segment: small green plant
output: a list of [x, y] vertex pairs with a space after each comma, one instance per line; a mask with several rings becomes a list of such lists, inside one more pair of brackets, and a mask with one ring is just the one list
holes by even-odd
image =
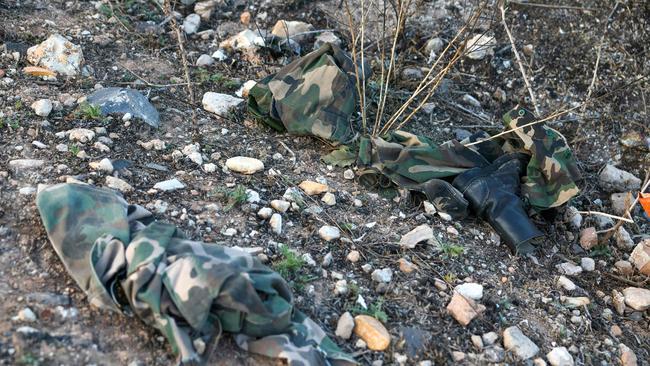
[[224, 87], [228, 89], [232, 89], [236, 88], [240, 86], [240, 82], [236, 80], [232, 79], [226, 79], [222, 84]]
[[365, 309], [360, 306], [358, 304], [349, 311], [353, 314], [356, 315], [362, 314], [371, 316], [380, 321], [384, 323], [388, 321], [388, 317], [387, 313], [383, 310], [384, 298], [380, 298]]
[[74, 156], [77, 156], [80, 151], [80, 147], [78, 145], [74, 144], [72, 145], [71, 145], [69, 149], [70, 153]]
[[602, 245], [598, 245], [592, 249], [589, 255], [592, 257], [606, 257], [608, 258], [612, 256], [611, 250], [609, 246], [606, 244], [600, 244]]
[[274, 268], [283, 278], [288, 279], [294, 276], [299, 269], [304, 265], [304, 261], [293, 251], [289, 249], [285, 244], [280, 247], [280, 253], [282, 256], [282, 260], [278, 262], [274, 265]]
[[101, 4], [98, 10], [100, 14], [101, 14], [107, 18], [111, 18], [113, 15], [113, 13], [110, 7], [106, 4]]
[[443, 278], [444, 281], [449, 284], [453, 284], [456, 281], [457, 277], [455, 273], [454, 273], [451, 272], [444, 275]]
[[444, 256], [448, 258], [461, 256], [464, 252], [464, 247], [459, 245], [442, 242], [439, 245], [440, 250], [442, 251]]
[[229, 211], [235, 207], [245, 202], [248, 198], [248, 194], [246, 191], [246, 187], [242, 185], [237, 185], [231, 190], [226, 193], [227, 204], [224, 208], [225, 212]]
[[18, 111], [22, 109], [23, 107], [23, 102], [20, 100], [16, 100], [14, 104], [15, 109]]
[[80, 105], [77, 114], [79, 118], [86, 120], [98, 120], [102, 118], [101, 109], [99, 106], [95, 106], [85, 102]]
[[18, 129], [20, 126], [19, 120], [14, 118], [12, 120], [11, 118], [8, 122], [9, 127], [13, 129]]

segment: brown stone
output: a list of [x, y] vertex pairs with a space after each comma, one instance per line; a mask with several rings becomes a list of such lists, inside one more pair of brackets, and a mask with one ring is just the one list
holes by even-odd
[[610, 329], [610, 332], [612, 336], [618, 337], [622, 335], [622, 329], [617, 325], [612, 325]]
[[634, 269], [631, 263], [627, 261], [623, 260], [619, 260], [621, 261], [617, 261], [614, 265], [618, 272], [625, 276], [626, 276], [630, 275], [634, 273]]
[[644, 311], [650, 308], [650, 290], [643, 288], [632, 287], [628, 287], [623, 290], [623, 295], [625, 299], [625, 304], [635, 310], [640, 311]]
[[622, 366], [637, 366], [637, 358], [634, 352], [628, 347], [624, 344], [619, 344], [620, 358]]
[[476, 317], [486, 310], [485, 306], [477, 303], [473, 300], [465, 297], [457, 292], [454, 293], [451, 300], [446, 309], [461, 325], [466, 326]]
[[598, 244], [598, 238], [595, 227], [589, 227], [584, 229], [580, 233], [580, 244], [582, 248], [586, 250], [590, 250]]
[[400, 272], [401, 271], [405, 273], [410, 273], [417, 269], [417, 266], [409, 261], [403, 258], [402, 258], [398, 260]]
[[244, 11], [240, 16], [240, 20], [242, 24], [247, 25], [250, 23], [251, 17], [251, 13], [247, 11]]
[[650, 239], [645, 239], [636, 246], [630, 256], [630, 260], [641, 273], [646, 275], [650, 275]]
[[299, 187], [308, 195], [317, 195], [328, 191], [329, 187], [327, 185], [307, 180], [300, 183]]
[[367, 315], [359, 315], [354, 318], [355, 322], [354, 333], [364, 341], [369, 349], [377, 351], [383, 351], [389, 347], [391, 339], [390, 335], [384, 326], [376, 319]]

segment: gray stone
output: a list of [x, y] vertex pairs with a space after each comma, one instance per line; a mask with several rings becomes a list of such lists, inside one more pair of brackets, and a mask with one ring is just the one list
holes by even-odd
[[524, 360], [530, 359], [539, 352], [539, 347], [531, 340], [523, 334], [517, 326], [513, 326], [506, 329], [503, 334], [504, 340], [504, 345], [505, 349], [515, 354], [519, 359]]
[[373, 271], [371, 276], [373, 280], [374, 281], [380, 283], [388, 283], [392, 280], [393, 272], [390, 268], [384, 268], [380, 270], [378, 269], [377, 269]]
[[177, 179], [175, 178], [172, 179], [156, 183], [153, 188], [158, 190], [165, 191], [171, 191], [185, 188], [185, 185]]
[[581, 273], [583, 269], [581, 267], [569, 262], [565, 262], [560, 264], [556, 265], [556, 267], [560, 273], [565, 274], [571, 276], [573, 276]]
[[330, 43], [335, 44], [340, 46], [341, 42], [340, 38], [336, 36], [333, 32], [323, 32], [316, 36], [313, 49], [315, 50], [320, 48], [323, 44], [328, 43]]
[[27, 60], [34, 65], [40, 66], [67, 76], [72, 76], [76, 75], [80, 72], [81, 64], [83, 61], [83, 55], [81, 47], [72, 43], [62, 36], [58, 34], [52, 34], [49, 38], [38, 45], [32, 47], [27, 50]]
[[635, 310], [640, 311], [644, 311], [650, 308], [650, 290], [643, 288], [629, 287], [623, 290], [623, 295], [625, 300], [625, 304]]
[[128, 192], [133, 191], [133, 187], [123, 180], [119, 178], [111, 176], [107, 176], [106, 179], [106, 186], [110, 188], [116, 189], [122, 192]]
[[115, 114], [122, 114], [131, 113], [133, 117], [139, 118], [152, 127], [159, 127], [160, 121], [159, 113], [146, 97], [139, 92], [131, 89], [113, 87], [99, 89], [87, 97], [87, 102], [92, 105], [100, 107], [102, 115]]
[[40, 99], [32, 104], [31, 107], [34, 111], [35, 114], [42, 117], [47, 117], [50, 113], [51, 112], [53, 107], [52, 102], [48, 99]]
[[274, 233], [278, 235], [281, 234], [282, 230], [282, 217], [280, 214], [276, 213], [272, 215], [270, 220], [269, 221], [269, 225]]
[[37, 169], [42, 167], [46, 162], [42, 160], [32, 159], [17, 159], [9, 161], [9, 167], [16, 172], [19, 172], [29, 170]]
[[230, 109], [235, 107], [244, 102], [244, 99], [235, 97], [228, 94], [217, 93], [213, 92], [206, 92], [202, 98], [202, 102], [203, 108], [207, 111], [221, 116], [225, 116], [229, 111]]
[[196, 33], [198, 31], [201, 21], [201, 17], [197, 14], [193, 13], [193, 14], [188, 15], [184, 20], [182, 27], [185, 33], [189, 35]]
[[350, 338], [355, 325], [353, 316], [348, 312], [344, 312], [341, 316], [338, 321], [336, 330], [335, 332], [336, 336], [346, 340]]
[[553, 366], [573, 366], [574, 362], [573, 358], [565, 347], [554, 347], [546, 356], [549, 363]]
[[340, 231], [337, 227], [326, 225], [319, 229], [319, 235], [323, 240], [328, 241], [332, 241], [340, 238]]
[[588, 272], [596, 270], [595, 269], [595, 262], [592, 258], [588, 257], [584, 257], [582, 258], [581, 259], [581, 267], [584, 271], [588, 271]]
[[610, 192], [621, 192], [639, 190], [641, 185], [641, 180], [632, 174], [617, 168], [614, 166], [609, 164], [600, 172], [599, 178], [600, 186]]

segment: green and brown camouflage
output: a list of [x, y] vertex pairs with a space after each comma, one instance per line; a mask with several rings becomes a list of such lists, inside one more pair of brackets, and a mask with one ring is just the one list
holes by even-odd
[[356, 135], [351, 125], [351, 116], [356, 110], [356, 88], [355, 67], [351, 58], [336, 45], [326, 43], [318, 49], [282, 68], [277, 74], [266, 77], [255, 85], [249, 93], [248, 108], [253, 115], [261, 119], [278, 131], [287, 131], [291, 134], [316, 136], [337, 144], [350, 142]]
[[118, 311], [128, 306], [144, 322], [157, 328], [167, 339], [181, 364], [199, 362], [201, 358], [194, 345], [199, 338], [207, 344], [225, 332], [234, 333], [236, 342], [244, 349], [271, 357], [286, 359], [290, 365], [355, 365], [354, 359], [340, 350], [325, 334], [319, 326], [294, 308], [291, 290], [283, 278], [250, 254], [234, 248], [188, 240], [175, 226], [154, 221], [150, 213], [140, 206], [129, 205], [115, 192], [83, 184], [60, 184], [41, 189], [37, 196], [37, 206], [51, 243], [69, 272], [95, 306]]
[[[560, 206], [576, 195], [580, 191], [575, 182], [580, 179], [580, 174], [573, 154], [564, 136], [559, 132], [541, 123], [514, 130], [514, 134], [509, 134], [505, 146], [509, 145], [512, 150], [525, 152], [531, 156], [522, 185], [522, 194], [531, 206], [539, 210]], [[529, 124], [536, 121], [534, 114], [526, 109], [517, 107], [505, 114], [503, 118], [506, 127], [513, 129]]]

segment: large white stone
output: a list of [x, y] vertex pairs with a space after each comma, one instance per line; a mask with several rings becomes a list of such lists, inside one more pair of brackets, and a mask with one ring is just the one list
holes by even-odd
[[622, 192], [639, 190], [641, 185], [641, 180], [637, 177], [630, 173], [617, 168], [615, 166], [607, 164], [600, 173], [599, 178], [600, 186], [605, 189], [611, 192]]
[[350, 338], [355, 325], [353, 316], [348, 312], [344, 312], [341, 316], [338, 321], [336, 330], [335, 332], [336, 336], [346, 340]]
[[426, 241], [434, 237], [433, 229], [429, 225], [423, 224], [410, 231], [410, 232], [402, 236], [400, 242], [400, 246], [404, 248], [413, 249], [420, 242]]
[[38, 45], [32, 47], [27, 50], [27, 60], [34, 65], [43, 67], [67, 76], [73, 76], [79, 73], [81, 64], [83, 61], [83, 55], [81, 47], [72, 43], [62, 36], [58, 34], [53, 34], [46, 40]]
[[185, 185], [177, 179], [175, 178], [168, 180], [159, 182], [154, 185], [154, 189], [160, 190], [163, 191], [171, 191], [185, 188]]
[[201, 17], [197, 14], [194, 13], [189, 15], [185, 18], [182, 26], [185, 33], [189, 35], [193, 34], [197, 32], [199, 28], [201, 20]]
[[235, 107], [242, 103], [245, 100], [226, 94], [211, 92], [206, 92], [202, 99], [202, 104], [204, 109], [209, 112], [214, 113], [218, 115], [224, 116], [228, 113], [230, 109]]
[[513, 326], [506, 329], [503, 334], [504, 341], [504, 346], [506, 350], [514, 353], [519, 359], [524, 360], [530, 359], [539, 352], [539, 347], [531, 340], [523, 334], [517, 326]]
[[324, 240], [328, 241], [332, 241], [337, 239], [340, 238], [340, 231], [337, 227], [326, 225], [319, 229], [319, 236]]
[[475, 300], [480, 300], [483, 295], [483, 286], [479, 284], [475, 283], [464, 283], [455, 287], [455, 291], [468, 298]]
[[650, 308], [650, 290], [643, 288], [629, 287], [623, 290], [623, 295], [625, 299], [625, 304], [626, 304], [633, 309], [639, 311], [644, 311]]
[[467, 57], [473, 60], [480, 60], [484, 59], [488, 55], [494, 54], [494, 47], [496, 46], [496, 42], [495, 38], [484, 34], [475, 34], [467, 43], [467, 50], [466, 57]]
[[111, 176], [107, 176], [106, 179], [106, 186], [110, 188], [116, 189], [122, 192], [128, 192], [133, 191], [133, 187], [129, 184], [123, 180], [119, 178]]
[[52, 102], [48, 99], [40, 99], [32, 104], [31, 107], [34, 111], [35, 114], [42, 117], [47, 117], [50, 113], [51, 112], [53, 107]]
[[248, 157], [238, 156], [230, 158], [226, 161], [226, 167], [230, 170], [238, 173], [245, 174], [253, 174], [264, 169], [264, 163], [257, 159]]
[[574, 362], [573, 358], [566, 348], [567, 347], [555, 347], [546, 355], [549, 362], [552, 366], [573, 366]]

